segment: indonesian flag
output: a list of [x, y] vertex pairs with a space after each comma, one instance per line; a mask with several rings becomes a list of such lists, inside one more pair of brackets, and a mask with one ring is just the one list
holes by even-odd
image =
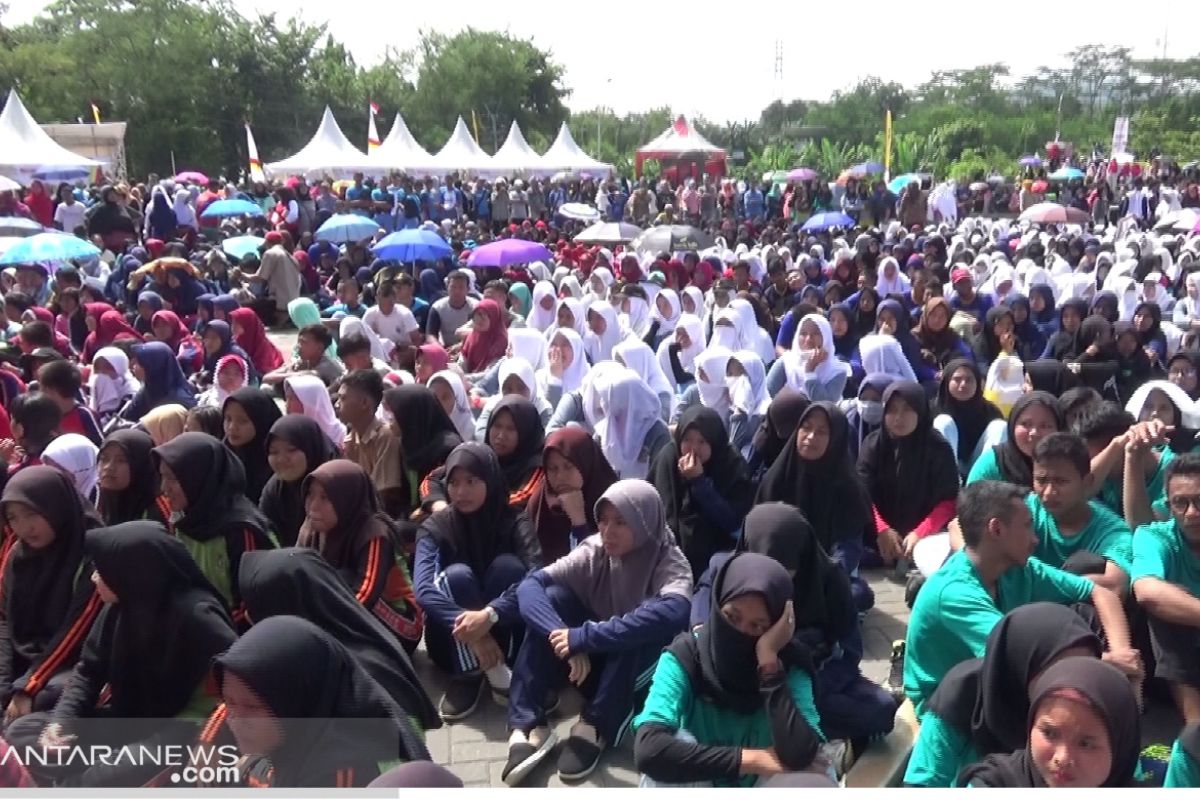
[[372, 101], [369, 106], [368, 143], [368, 155], [378, 149], [381, 143], [377, 130], [375, 117], [379, 112], [379, 106]]
[[255, 182], [265, 182], [266, 179], [251, 130], [250, 125], [246, 122], [245, 127], [247, 138], [247, 148], [249, 160], [249, 168], [251, 180]]

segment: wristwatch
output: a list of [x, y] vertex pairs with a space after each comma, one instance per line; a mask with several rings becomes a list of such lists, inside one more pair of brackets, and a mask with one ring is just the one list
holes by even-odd
[[496, 625], [499, 621], [499, 616], [495, 609], [490, 606], [486, 606], [484, 610], [487, 612], [488, 618], [491, 625]]

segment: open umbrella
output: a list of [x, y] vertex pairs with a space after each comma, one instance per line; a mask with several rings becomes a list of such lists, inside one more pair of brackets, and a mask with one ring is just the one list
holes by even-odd
[[778, 184], [788, 182], [788, 173], [783, 170], [774, 170], [765, 172], [762, 179], [763, 183]]
[[1040, 166], [1042, 163], [1042, 159], [1035, 155], [1024, 155], [1017, 161], [1021, 166], [1034, 167]]
[[805, 167], [793, 169], [789, 172], [787, 177], [789, 181], [798, 182], [813, 180], [817, 178], [818, 174], [815, 170]]
[[355, 214], [334, 214], [317, 230], [315, 238], [319, 240], [335, 243], [348, 243], [359, 242], [373, 237], [379, 230], [379, 226], [373, 219]]
[[450, 245], [435, 232], [422, 229], [405, 229], [390, 234], [382, 239], [372, 247], [372, 252], [379, 258], [408, 263], [416, 261], [435, 261], [443, 257], [452, 255], [453, 251]]
[[1038, 180], [1033, 182], [1030, 188], [1033, 193], [1038, 194], [1046, 192], [1050, 185], [1044, 180]]
[[16, 181], [0, 174], [0, 191], [17, 191], [21, 189], [21, 185]]
[[897, 176], [888, 183], [888, 189], [894, 194], [900, 193], [908, 184], [919, 180], [919, 175], [909, 173]]
[[201, 216], [206, 217], [266, 216], [263, 210], [259, 205], [250, 201], [239, 199], [221, 199], [213, 202], [206, 207]]
[[173, 180], [177, 183], [187, 183], [205, 185], [209, 184], [209, 178], [203, 173], [196, 171], [183, 171], [174, 176]]
[[1082, 179], [1085, 175], [1084, 171], [1071, 167], [1063, 167], [1049, 174], [1049, 179], [1057, 181]]
[[855, 224], [853, 218], [841, 212], [825, 212], [814, 215], [807, 220], [801, 228], [805, 231], [820, 231], [835, 227], [844, 228], [852, 228]]
[[27, 237], [32, 236], [45, 230], [42, 225], [34, 220], [22, 217], [0, 217], [0, 236], [8, 236]]
[[851, 167], [851, 170], [860, 175], [873, 174], [880, 174], [884, 172], [884, 167], [880, 162], [872, 161], [867, 161]]
[[100, 250], [89, 242], [62, 232], [43, 232], [24, 238], [18, 243], [7, 249], [0, 258], [0, 264], [6, 265], [42, 263], [94, 257], [100, 255]]
[[585, 244], [621, 244], [631, 242], [644, 232], [641, 228], [630, 223], [620, 222], [597, 222], [578, 234], [573, 240]]
[[631, 248], [639, 252], [668, 253], [686, 251], [697, 251], [713, 246], [713, 238], [694, 226], [682, 225], [660, 225], [647, 230], [631, 242]]
[[600, 219], [601, 215], [599, 211], [594, 207], [585, 203], [575, 202], [565, 203], [559, 207], [557, 213], [562, 216], [568, 219], [584, 221], [595, 221]]
[[1043, 224], [1084, 224], [1090, 220], [1090, 216], [1087, 212], [1077, 208], [1065, 206], [1056, 203], [1044, 202], [1030, 207], [1020, 214], [1019, 220]]
[[468, 265], [472, 267], [503, 267], [515, 264], [527, 264], [537, 261], [550, 262], [553, 257], [549, 250], [540, 243], [514, 238], [494, 241], [474, 249], [468, 260]]
[[250, 254], [256, 254], [261, 246], [265, 243], [265, 239], [261, 237], [249, 235], [233, 237], [223, 240], [220, 246], [225, 253], [233, 256], [239, 260]]

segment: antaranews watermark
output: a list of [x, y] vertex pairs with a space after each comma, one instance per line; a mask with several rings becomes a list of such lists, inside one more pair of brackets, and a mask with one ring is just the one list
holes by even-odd
[[153, 745], [133, 744], [121, 746], [70, 744], [59, 746], [10, 746], [0, 757], [0, 766], [15, 762], [28, 770], [64, 769], [78, 773], [92, 767], [134, 767], [166, 775], [170, 783], [188, 785], [236, 785], [240, 783], [239, 752], [234, 744], [210, 745], [193, 743]]

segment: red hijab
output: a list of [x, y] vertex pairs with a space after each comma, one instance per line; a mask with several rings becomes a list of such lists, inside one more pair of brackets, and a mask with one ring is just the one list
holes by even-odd
[[237, 343], [250, 357], [257, 372], [262, 375], [282, 366], [284, 360], [280, 351], [268, 338], [264, 325], [252, 308], [238, 308], [229, 313], [229, 321], [232, 328], [236, 324], [242, 331], [236, 337]]
[[449, 359], [446, 349], [441, 345], [436, 343], [427, 343], [422, 345], [418, 349], [419, 353], [431, 367], [431, 373], [436, 373], [448, 369]]
[[154, 313], [151, 319], [152, 330], [155, 324], [164, 322], [172, 328], [170, 337], [166, 344], [176, 351], [192, 335], [174, 311], [162, 310]]
[[[143, 337], [127, 323], [123, 315], [118, 311], [104, 305], [105, 310], [99, 316], [96, 330], [90, 333], [85, 341], [82, 356], [83, 362], [90, 363], [98, 350], [121, 340], [143, 341]], [[104, 304], [87, 304], [88, 315], [92, 315], [93, 306], [100, 306]]]
[[481, 332], [473, 328], [461, 349], [466, 372], [480, 372], [505, 355], [508, 342], [507, 332], [499, 305], [493, 300], [485, 299], [476, 305], [472, 316], [483, 313], [491, 323], [486, 332]]

